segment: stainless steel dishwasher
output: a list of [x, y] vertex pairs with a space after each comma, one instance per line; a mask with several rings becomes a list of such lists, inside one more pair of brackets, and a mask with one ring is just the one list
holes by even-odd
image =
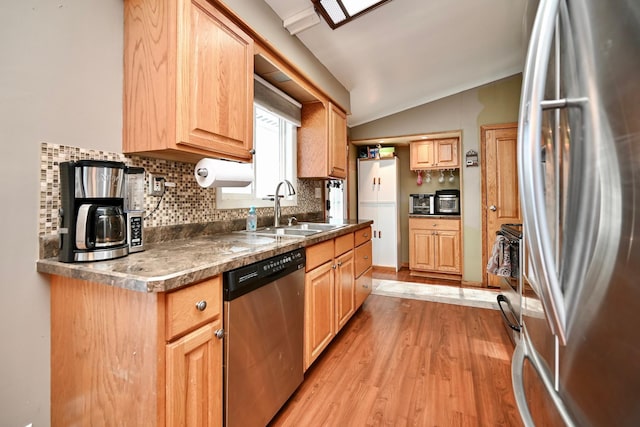
[[305, 251], [300, 249], [264, 260], [223, 274], [225, 339], [224, 344], [224, 417], [226, 427], [264, 427], [274, 416], [303, 380], [303, 343]]

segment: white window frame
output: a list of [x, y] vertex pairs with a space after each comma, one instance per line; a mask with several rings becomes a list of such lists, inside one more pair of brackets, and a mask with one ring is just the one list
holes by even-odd
[[[260, 161], [260, 151], [258, 148], [254, 156], [253, 171], [254, 179], [251, 185], [251, 194], [241, 193], [224, 192], [222, 188], [216, 188], [216, 209], [234, 209], [249, 208], [250, 206], [261, 207], [274, 207], [274, 202], [255, 195], [256, 189], [255, 181], [261, 178], [256, 176], [256, 162]], [[296, 195], [284, 197], [280, 199], [281, 206], [297, 206], [297, 150], [297, 128], [295, 124], [291, 125], [292, 133], [289, 138], [290, 148], [290, 163], [286, 163], [287, 151], [286, 147], [280, 146], [279, 155], [279, 166], [277, 183], [287, 178], [290, 181], [296, 190]], [[290, 123], [276, 112], [272, 111], [267, 107], [254, 102], [254, 141], [257, 141], [256, 136], [258, 128], [256, 121], [257, 109], [260, 108], [278, 117], [280, 124], [279, 130], [281, 143], [285, 138], [283, 122]], [[276, 186], [268, 192], [269, 195], [275, 192]], [[284, 194], [284, 188], [281, 188], [281, 194]]]

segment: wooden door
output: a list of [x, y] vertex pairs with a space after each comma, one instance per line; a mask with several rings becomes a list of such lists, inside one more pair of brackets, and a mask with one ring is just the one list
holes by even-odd
[[355, 310], [355, 303], [354, 298], [355, 296], [354, 261], [353, 251], [349, 251], [336, 259], [335, 282], [336, 310], [336, 333], [345, 325]]
[[244, 159], [251, 159], [250, 151], [253, 145], [253, 40], [238, 27], [207, 2], [203, 0], [184, 0], [179, 3], [182, 8], [180, 14], [183, 18], [178, 25], [177, 57], [179, 62], [177, 80], [176, 111], [178, 119], [178, 143]]
[[[517, 123], [481, 127], [482, 160], [483, 192], [483, 267], [487, 265], [488, 258], [491, 254], [497, 232], [504, 223], [522, 223], [519, 197], [517, 165]], [[487, 269], [483, 268], [484, 282], [487, 286], [500, 287], [500, 279], [496, 276], [486, 273]]]
[[335, 317], [333, 260], [332, 260], [306, 273], [305, 278], [305, 346], [304, 358], [305, 369], [308, 368], [332, 339], [335, 333], [334, 320]]
[[166, 409], [167, 425], [178, 426], [190, 426], [197, 427], [208, 426], [212, 427], [221, 425], [222, 421], [222, 341], [216, 337], [215, 330], [222, 328], [222, 321], [219, 319], [198, 329], [173, 343], [168, 344], [166, 356], [167, 370], [166, 395], [167, 396]]
[[347, 134], [346, 115], [334, 105], [330, 103], [329, 114], [329, 176], [336, 178], [346, 178], [347, 172]]

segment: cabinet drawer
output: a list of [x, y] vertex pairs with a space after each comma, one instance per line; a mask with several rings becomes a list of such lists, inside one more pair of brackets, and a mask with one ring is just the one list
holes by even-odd
[[334, 240], [335, 243], [334, 256], [337, 257], [350, 250], [354, 248], [354, 233], [350, 233], [336, 238]]
[[355, 299], [356, 309], [360, 307], [363, 303], [367, 296], [371, 294], [372, 290], [372, 268], [368, 268], [360, 277], [356, 279], [355, 288]]
[[334, 240], [332, 239], [306, 248], [306, 270], [307, 272], [331, 260], [334, 256]]
[[409, 228], [412, 229], [441, 230], [459, 231], [460, 227], [460, 220], [458, 219], [417, 218], [409, 218]]
[[366, 270], [372, 265], [372, 243], [373, 242], [369, 241], [364, 244], [355, 248], [355, 277], [358, 277]]
[[222, 306], [222, 288], [221, 275], [216, 277], [174, 292], [168, 293], [166, 297], [166, 340], [169, 341], [182, 334], [221, 316]]
[[372, 235], [371, 231], [371, 227], [367, 227], [362, 229], [355, 232], [355, 246], [358, 246], [370, 240]]

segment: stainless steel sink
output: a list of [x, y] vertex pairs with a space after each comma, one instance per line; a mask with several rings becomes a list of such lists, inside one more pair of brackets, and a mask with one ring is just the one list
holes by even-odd
[[307, 222], [301, 222], [291, 226], [269, 227], [260, 228], [255, 231], [239, 231], [242, 233], [255, 235], [270, 236], [304, 237], [307, 237], [319, 233], [336, 229], [345, 226], [341, 224], [331, 224]]
[[308, 230], [327, 231], [342, 227], [345, 225], [337, 224], [316, 223], [310, 222], [301, 222], [297, 224], [287, 227], [288, 229], [301, 230]]

